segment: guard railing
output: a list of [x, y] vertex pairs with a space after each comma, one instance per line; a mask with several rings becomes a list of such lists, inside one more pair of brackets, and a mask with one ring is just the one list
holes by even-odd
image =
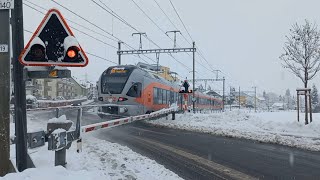
[[[175, 114], [179, 108], [175, 107], [164, 109], [148, 114], [126, 117], [88, 125], [81, 127], [82, 113], [83, 108], [91, 108], [103, 106], [104, 105], [87, 105], [83, 106], [67, 106], [56, 108], [45, 108], [31, 109], [27, 111], [41, 111], [56, 110], [56, 118], [60, 118], [60, 110], [65, 109], [77, 109], [76, 129], [70, 130], [73, 123], [70, 121], [56, 121], [49, 121], [47, 124], [47, 131], [41, 131], [28, 133], [27, 140], [28, 148], [32, 149], [43, 146], [48, 142], [48, 150], [55, 151], [55, 164], [56, 166], [60, 165], [65, 166], [66, 162], [66, 149], [70, 149], [72, 142], [77, 141], [77, 152], [80, 152], [82, 148], [82, 142], [81, 133], [86, 133], [94, 131], [101, 129], [112, 128], [118, 126], [128, 124], [137, 121], [145, 120], [153, 118], [157, 118], [165, 116], [168, 118], [168, 114], [172, 114], [172, 120], [175, 120]], [[12, 136], [11, 143], [15, 143], [15, 140]]]

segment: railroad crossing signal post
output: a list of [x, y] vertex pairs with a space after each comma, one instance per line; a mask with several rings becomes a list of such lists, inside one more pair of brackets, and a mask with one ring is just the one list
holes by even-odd
[[[10, 99], [10, 50], [9, 52], [10, 46], [9, 39], [10, 35], [9, 30], [10, 30], [9, 17], [9, 9], [2, 9], [0, 6], [0, 24], [1, 22], [0, 31], [0, 89], [0, 146], [0, 177], [5, 175], [10, 172], [10, 140], [9, 142], [10, 136], [10, 105], [9, 103]], [[2, 1], [0, 0], [1, 5]]]
[[[193, 99], [192, 97], [193, 101], [192, 99], [193, 103], [193, 113], [195, 113], [195, 51], [193, 51]], [[195, 42], [193, 42], [193, 49], [195, 49]]]
[[14, 4], [15, 8], [12, 12], [12, 31], [13, 37], [12, 35], [13, 53], [13, 70], [14, 90], [14, 94], [15, 106], [14, 110], [15, 114], [15, 125], [16, 147], [16, 164], [18, 171], [22, 171], [28, 168], [27, 140], [27, 134], [26, 101], [26, 95], [23, 65], [19, 64], [18, 57], [20, 53], [24, 48], [23, 20], [23, 5], [22, 0], [15, 0]]
[[[118, 65], [121, 65], [121, 54], [118, 54]], [[123, 42], [119, 41], [118, 44], [118, 51], [122, 50], [121, 49], [121, 43]]]

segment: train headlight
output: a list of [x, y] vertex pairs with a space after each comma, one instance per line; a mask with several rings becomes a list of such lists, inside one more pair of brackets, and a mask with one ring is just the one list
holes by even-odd
[[128, 99], [123, 97], [119, 97], [118, 100], [118, 102], [120, 102], [128, 100]]
[[120, 113], [123, 113], [128, 112], [128, 109], [125, 107], [120, 107], [119, 110]]

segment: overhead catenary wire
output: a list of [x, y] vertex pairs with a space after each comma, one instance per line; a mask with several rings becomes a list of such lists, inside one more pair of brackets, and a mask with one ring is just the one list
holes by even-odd
[[[96, 31], [83, 25], [72, 20], [67, 18], [64, 18], [68, 21], [74, 24], [92, 32], [96, 34], [98, 34], [104, 37], [113, 41], [117, 42], [117, 40], [113, 39], [110, 37], [109, 37], [102, 33]], [[27, 2], [45, 11], [47, 11], [49, 10], [28, 0], [23, 0], [25, 1], [23, 4], [31, 8], [34, 8], [34, 10], [38, 11], [37, 9], [31, 6], [29, 6], [25, 3], [26, 2]]]
[[[90, 55], [102, 60], [107, 61], [114, 64], [118, 64], [117, 63], [110, 60], [102, 57], [90, 52], [86, 51], [84, 52], [89, 55]], [[24, 31], [29, 33], [32, 34], [33, 34], [33, 32], [29, 30], [25, 29], [24, 30]]]
[[[184, 28], [191, 40], [193, 43], [193, 39], [186, 26], [178, 12], [171, 0], [169, 0], [171, 5], [179, 19]], [[213, 69], [211, 65], [204, 56], [201, 51], [199, 47], [199, 46], [196, 45], [197, 48], [199, 52], [196, 52], [204, 59], [211, 69]], [[183, 36], [187, 42], [191, 45], [191, 44], [187, 39], [187, 38]]]
[[[155, 26], [163, 33], [172, 41], [174, 41], [171, 37], [167, 35], [165, 31], [148, 15], [134, 0], [131, 0], [138, 8]], [[192, 69], [186, 66], [186, 65], [182, 63], [178, 60], [170, 53], [168, 54], [180, 64], [187, 68], [188, 70]], [[149, 39], [149, 40], [159, 48], [161, 48], [160, 46], [153, 42]], [[206, 68], [208, 67], [203, 66], [202, 64], [198, 62], [201, 66], [210, 71], [210, 70]], [[160, 9], [161, 9], [161, 6], [155, 1]], [[187, 53], [189, 56], [191, 55]], [[180, 47], [179, 44], [178, 47]], [[164, 13], [166, 16], [165, 12]], [[169, 16], [168, 18], [170, 19]], [[170, 21], [172, 22], [171, 19]], [[196, 61], [197, 63], [197, 60]]]
[[[186, 26], [178, 12], [171, 0], [169, 0], [170, 3], [172, 7], [179, 19], [184, 28], [188, 35], [192, 42], [193, 40], [193, 39]], [[198, 52], [197, 50], [197, 54], [199, 54], [202, 59], [205, 60], [205, 61], [209, 66], [212, 70], [210, 71], [214, 71], [214, 68], [212, 66], [205, 57], [202, 52], [200, 48], [196, 45]], [[182, 35], [183, 37], [186, 41], [187, 42], [191, 45], [191, 44], [183, 34]], [[227, 74], [221, 71], [220, 72], [226, 75], [227, 76], [228, 76]], [[208, 70], [209, 70], [208, 68], [202, 65], [204, 67]], [[230, 76], [229, 78], [231, 79]]]
[[[83, 20], [94, 26], [99, 29], [111, 36], [118, 40], [120, 42], [124, 43], [124, 44], [132, 49], [136, 49], [134, 48], [125, 42], [123, 41], [119, 38], [115, 36], [111, 33], [105, 30], [99, 26], [93, 23], [76, 13], [70, 9], [55, 1], [56, 0], [50, 0], [59, 6], [63, 8], [68, 11], [77, 16]], [[139, 56], [137, 56], [141, 59], [146, 62], [148, 61], [146, 61]], [[150, 58], [150, 60], [154, 61], [155, 63], [155, 61]], [[149, 58], [146, 56], [145, 56], [145, 57]]]
[[[105, 8], [100, 5], [100, 4], [93, 0], [90, 0], [93, 2], [101, 8], [110, 14], [115, 17], [122, 22], [134, 30], [138, 32], [140, 32], [140, 31], [125, 20], [117, 14], [110, 8], [104, 3], [100, 0], [99, 0], [105, 7]], [[147, 16], [148, 16], [149, 20], [151, 20], [160, 30], [161, 31], [165, 33], [163, 29], [162, 29], [152, 20], [150, 16], [147, 15], [145, 11], [143, 11], [143, 10], [136, 2], [132, 0], [137, 7]], [[186, 68], [188, 69], [186, 70], [190, 70], [190, 68], [189, 68], [184, 64], [176, 58], [170, 53], [169, 54], [173, 59]], [[157, 47], [160, 48], [161, 48], [160, 46], [147, 36], [145, 36], [147, 40], [148, 40]], [[150, 59], [151, 60], [155, 62], [154, 60]], [[169, 38], [172, 40], [170, 37]], [[146, 57], [148, 57], [147, 55]]]
[[[109, 35], [112, 34], [102, 28], [86, 19], [73, 11], [59, 3], [53, 0], [51, 0], [59, 6], [63, 8], [73, 14], [79, 17], [83, 20], [87, 22], [92, 25], [101, 30]], [[104, 35], [82, 25], [73, 21], [72, 21], [68, 20], [82, 27], [92, 31], [93, 32], [98, 33], [96, 34], [102, 35], [107, 38], [116, 42], [120, 41], [124, 43], [130, 49], [134, 49], [134, 48], [125, 42], [113, 35], [110, 36], [114, 37], [115, 39], [110, 38], [110, 37]], [[24, 0], [37, 6], [38, 7], [47, 11], [46, 9], [27, 0]], [[139, 58], [143, 61], [147, 63], [149, 63], [141, 57], [140, 56], [136, 56]], [[42, 12], [32, 7], [33, 6], [27, 6], [30, 7], [37, 11], [42, 13]], [[147, 58], [155, 62], [155, 61], [147, 56], [144, 56]], [[25, 2], [24, 4], [26, 5]], [[116, 39], [117, 39], [118, 40], [114, 40]], [[115, 47], [114, 45], [113, 47]]]
[[175, 29], [175, 30], [179, 30], [178, 29], [177, 27], [169, 17], [166, 12], [162, 9], [160, 5], [157, 1], [158, 0], [152, 0], [155, 2], [162, 12], [167, 18], [173, 26]]
[[192, 42], [194, 41], [192, 37], [191, 36], [191, 35], [183, 22], [179, 14], [176, 9], [171, 0], [169, 0], [171, 5], [172, 5], [173, 8], [176, 14], [180, 20], [183, 26], [190, 38]]
[[[115, 47], [115, 46], [105, 42], [87, 33], [76, 28], [72, 26], [70, 26], [71, 28], [79, 32], [92, 38], [100, 42], [113, 48], [117, 49], [117, 47]], [[45, 15], [46, 14], [41, 11], [25, 3], [23, 3], [24, 5], [40, 13]], [[30, 1], [26, 0], [24, 0], [28, 2]], [[41, 8], [44, 9], [45, 11], [45, 8]], [[89, 27], [88, 29], [90, 30]], [[40, 6], [39, 7], [40, 9]]]
[[[149, 20], [164, 34], [170, 39], [171, 39], [172, 42], [173, 40], [170, 36], [169, 37], [166, 33], [151, 17], [133, 0], [131, 0], [135, 5]], [[170, 53], [168, 53], [169, 55], [170, 56], [176, 61], [188, 70], [191, 70], [191, 68], [190, 68], [176, 58]], [[146, 37], [147, 39], [159, 48], [161, 48], [160, 46], [150, 39], [151, 38]]]

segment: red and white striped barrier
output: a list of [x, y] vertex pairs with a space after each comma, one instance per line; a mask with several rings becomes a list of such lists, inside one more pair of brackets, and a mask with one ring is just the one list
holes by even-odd
[[85, 133], [93, 131], [100, 129], [103, 129], [110, 128], [126, 124], [131, 123], [135, 121], [138, 121], [147, 119], [160, 116], [161, 115], [170, 113], [177, 110], [175, 108], [171, 108], [169, 109], [162, 110], [149, 114], [141, 115], [128, 117], [114, 120], [110, 121], [103, 122], [89, 125], [83, 126], [81, 129], [82, 133]]

